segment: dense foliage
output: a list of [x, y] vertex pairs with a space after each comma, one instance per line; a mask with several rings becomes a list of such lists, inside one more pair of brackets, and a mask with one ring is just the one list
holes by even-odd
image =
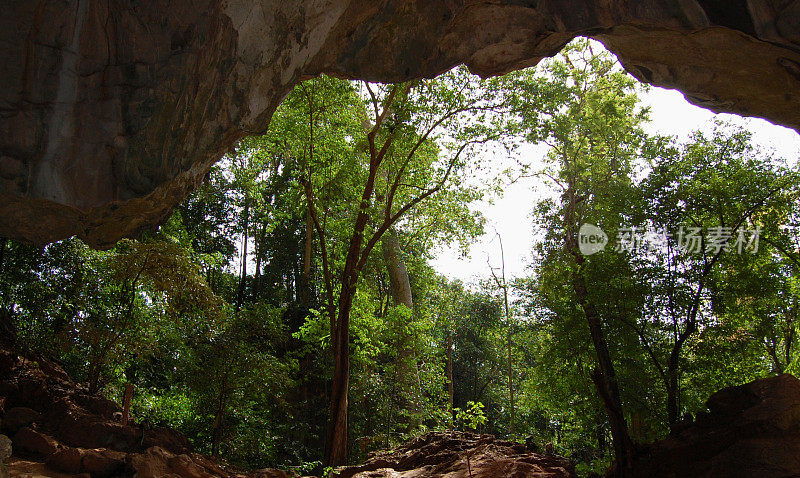
[[[247, 138], [210, 170], [205, 182], [159, 229], [105, 251], [92, 250], [74, 238], [40, 248], [4, 239], [0, 244], [0, 315], [4, 334], [25, 351], [53, 356], [90, 389], [122, 402], [125, 385], [134, 385], [132, 411], [136, 420], [178, 428], [201, 450], [243, 467], [272, 466], [319, 472], [341, 429], [349, 462], [429, 429], [462, 428], [552, 444], [557, 452], [576, 459], [581, 471], [602, 471], [624, 444], [656, 440], [685, 414], [702, 410], [705, 397], [717, 389], [774, 373], [798, 373], [800, 258], [797, 229], [800, 216], [800, 176], [798, 169], [755, 145], [749, 132], [721, 123], [684, 141], [646, 133], [648, 113], [637, 96], [645, 89], [595, 44], [581, 39], [538, 67], [483, 81], [460, 68], [438, 78], [397, 85], [378, 85], [321, 77], [298, 85], [276, 113], [266, 135]], [[525, 172], [546, 178], [556, 195], [530, 204], [534, 211], [531, 227], [542, 232], [528, 276], [511, 281], [488, 267], [484, 283], [471, 287], [444, 278], [429, 265], [438, 247], [465, 247], [484, 230], [473, 203], [496, 191], [496, 177], [480, 181], [486, 151], [509, 153], [523, 141], [548, 147], [543, 166], [525, 165]], [[583, 250], [587, 223], [604, 230], [608, 240], [602, 252]]]

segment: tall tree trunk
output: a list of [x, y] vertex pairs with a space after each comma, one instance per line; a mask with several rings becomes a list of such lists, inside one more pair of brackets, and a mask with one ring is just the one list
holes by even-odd
[[[791, 364], [792, 349], [794, 342], [795, 331], [794, 326], [795, 318], [791, 318], [789, 321], [789, 325], [787, 325], [786, 330], [784, 344], [784, 353], [786, 368]], [[787, 314], [791, 317], [796, 317], [796, 308], [792, 306]]]
[[6, 251], [8, 244], [8, 239], [3, 236], [0, 240], [0, 343], [4, 343], [12, 347], [16, 342], [16, 333], [13, 321], [11, 318], [11, 313], [12, 307], [6, 308], [7, 295], [4, 268], [5, 263]]
[[454, 407], [454, 394], [453, 371], [453, 356], [452, 352], [453, 346], [453, 340], [452, 333], [448, 333], [447, 341], [446, 360], [447, 388], [448, 386], [448, 411], [453, 420], [455, 420], [453, 409]]
[[[593, 302], [588, 296], [588, 290], [580, 268], [573, 279], [573, 286], [578, 303], [583, 308], [598, 361], [598, 367], [592, 372], [592, 377], [609, 418], [618, 470], [618, 476], [627, 476], [630, 470], [633, 446], [624, 416], [615, 371], [605, 337], [602, 325], [602, 320], [597, 311]], [[579, 261], [580, 266], [584, 261]]]
[[413, 300], [410, 282], [407, 267], [402, 257], [402, 253], [399, 240], [395, 230], [392, 227], [384, 236], [382, 240], [382, 249], [385, 263], [389, 277], [393, 300], [395, 305], [404, 305], [413, 311]]
[[606, 429], [604, 424], [601, 418], [602, 414], [602, 410], [597, 410], [596, 415], [598, 422], [595, 427], [596, 437], [598, 445], [598, 451], [600, 455], [604, 455], [607, 447], [606, 436]]
[[[350, 314], [358, 280], [359, 272], [357, 268], [361, 253], [364, 232], [368, 217], [363, 207], [356, 220], [347, 255], [341, 281], [342, 285], [339, 298], [337, 320], [334, 327], [333, 346], [334, 371], [331, 395], [330, 421], [327, 439], [326, 464], [330, 466], [338, 466], [347, 464], [348, 444], [348, 401], [350, 366], [349, 343], [349, 324]], [[369, 197], [372, 185], [368, 184], [370, 188]]]
[[592, 378], [603, 402], [608, 415], [613, 439], [613, 443], [617, 465], [617, 476], [623, 477], [629, 475], [630, 471], [633, 448], [633, 443], [630, 437], [624, 416], [615, 372], [602, 328], [601, 322], [593, 304], [589, 302], [582, 302], [579, 298], [579, 302], [583, 306], [596, 352], [599, 367], [593, 370]]
[[577, 267], [572, 278], [572, 286], [578, 303], [583, 309], [596, 355], [597, 365], [592, 374], [592, 379], [608, 415], [612, 435], [617, 467], [616, 476], [623, 477], [630, 475], [633, 447], [624, 415], [615, 370], [603, 329], [602, 319], [589, 295], [583, 267], [586, 259], [580, 252], [577, 234], [576, 209], [580, 200], [571, 182], [565, 193], [566, 202], [564, 215], [567, 251], [571, 254]]
[[499, 279], [494, 271], [494, 267], [490, 269], [496, 284], [503, 290], [503, 297], [504, 311], [507, 329], [506, 331], [507, 349], [507, 379], [509, 398], [510, 421], [509, 422], [509, 435], [513, 435], [514, 431], [514, 417], [515, 413], [514, 406], [513, 373], [512, 333], [513, 332], [508, 301], [508, 288], [505, 275], [505, 269], [504, 250], [501, 235], [497, 233], [500, 245], [501, 255], [501, 276]]
[[510, 323], [509, 322], [508, 331], [508, 338], [507, 342], [508, 350], [508, 384], [509, 392], [510, 414], [509, 434], [514, 435], [515, 408], [514, 399], [513, 376], [513, 367], [512, 344], [512, 332]]
[[513, 371], [512, 336], [513, 331], [508, 302], [508, 288], [505, 276], [505, 269], [504, 252], [502, 244], [502, 238], [500, 238], [502, 265], [502, 283], [504, 304], [504, 308], [507, 325], [508, 381], [510, 412], [510, 428], [509, 426], [510, 435], [513, 435], [514, 431], [515, 405], [514, 404]]
[[326, 457], [325, 461], [328, 466], [339, 466], [347, 463], [347, 414], [350, 368], [349, 343], [349, 319], [360, 271], [359, 266], [363, 254], [362, 248], [364, 241], [364, 234], [369, 218], [367, 211], [375, 186], [375, 178], [381, 161], [373, 155], [370, 164], [370, 173], [363, 190], [359, 212], [354, 225], [342, 274], [340, 295], [338, 304], [339, 308], [333, 334], [334, 370], [331, 397], [330, 420], [326, 443]]
[[697, 288], [694, 294], [693, 301], [686, 318], [686, 327], [676, 338], [667, 361], [666, 367], [667, 385], [667, 410], [669, 423], [673, 424], [677, 422], [679, 413], [679, 398], [680, 394], [679, 369], [682, 350], [683, 346], [692, 334], [698, 331], [697, 319], [699, 312], [702, 295], [705, 288], [705, 282], [707, 277], [723, 250], [721, 248], [705, 266]]
[[123, 405], [122, 418], [121, 422], [123, 426], [129, 425], [130, 417], [130, 409], [134, 388], [133, 383], [127, 382], [125, 386], [123, 398]]
[[[380, 238], [380, 234], [376, 232], [363, 251], [365, 229], [370, 218], [368, 212], [375, 188], [375, 181], [379, 166], [390, 146], [392, 137], [386, 140], [380, 151], [375, 148], [375, 138], [377, 130], [388, 112], [386, 106], [383, 111], [376, 119], [375, 126], [367, 135], [370, 151], [369, 174], [363, 188], [358, 215], [355, 221], [341, 278], [341, 286], [337, 319], [332, 329], [334, 372], [331, 396], [330, 421], [326, 441], [325, 463], [330, 466], [344, 465], [347, 461], [347, 414], [350, 367], [349, 344], [349, 319], [361, 267], [368, 257], [371, 249]], [[391, 105], [397, 88], [394, 88], [383, 104]], [[322, 247], [322, 232], [318, 230]], [[306, 182], [307, 192], [310, 188], [310, 183]], [[314, 195], [307, 194], [309, 201]]]
[[666, 365], [667, 387], [667, 403], [668, 421], [670, 425], [675, 424], [679, 418], [679, 399], [680, 395], [679, 372], [680, 360], [683, 346], [685, 342], [691, 335], [697, 331], [696, 321], [693, 314], [690, 314], [690, 318], [684, 331], [678, 337], [672, 349]]
[[[395, 305], [403, 305], [413, 311], [413, 299], [407, 267], [403, 259], [399, 240], [395, 228], [390, 228], [382, 238], [382, 250], [385, 264], [390, 280], [391, 294]], [[398, 341], [398, 351], [396, 367], [396, 385], [400, 391], [399, 395], [401, 408], [405, 410], [416, 410], [416, 393], [409, 393], [413, 387], [410, 377], [416, 370], [414, 354], [410, 344], [410, 337], [405, 334], [401, 334]], [[408, 424], [412, 427], [416, 424]]]
[[256, 240], [254, 247], [256, 258], [254, 277], [252, 287], [252, 300], [257, 303], [260, 295], [261, 279], [261, 266], [263, 255], [263, 245], [266, 238], [266, 231], [267, 227], [266, 220], [263, 220], [261, 226], [260, 232]]
[[249, 202], [245, 201], [244, 212], [243, 210], [244, 218], [243, 236], [242, 261], [240, 271], [240, 277], [235, 307], [236, 313], [240, 310], [244, 300], [245, 286], [247, 275], [248, 242], [249, 216]]
[[306, 214], [305, 246], [304, 250], [302, 275], [301, 276], [298, 287], [299, 300], [301, 304], [308, 305], [311, 295], [311, 280], [310, 278], [313, 247], [313, 233], [314, 225], [310, 206], [308, 206]]
[[770, 339], [771, 342], [765, 344], [769, 355], [772, 360], [773, 364], [773, 371], [776, 375], [780, 375], [784, 373], [784, 368], [777, 354], [777, 346], [774, 337]]
[[299, 266], [296, 260], [292, 260], [290, 271], [287, 272], [287, 294], [286, 296], [288, 301], [296, 302], [299, 301], [299, 293], [298, 288], [300, 280], [300, 273]]
[[3, 269], [5, 254], [5, 252], [7, 247], [8, 239], [4, 237], [3, 237], [1, 238], [0, 239], [0, 277], [3, 277], [2, 273]]
[[212, 440], [211, 455], [215, 457], [219, 456], [219, 450], [222, 439], [223, 420], [223, 416], [225, 408], [226, 397], [228, 390], [228, 377], [226, 372], [223, 379], [217, 401], [217, 408], [212, 430]]
[[[6, 275], [4, 271], [6, 252], [8, 245], [8, 239], [3, 236], [0, 240], [0, 309], [4, 309], [6, 304], [7, 298], [6, 285], [7, 283], [5, 279]], [[10, 319], [7, 314], [3, 314], [0, 319]]]
[[668, 422], [670, 425], [675, 424], [678, 420], [679, 409], [678, 400], [678, 378], [677, 363], [673, 364], [671, 359], [669, 360], [667, 366], [667, 379], [668, 381], [666, 389], [667, 395], [667, 406]]
[[326, 464], [330, 466], [339, 466], [347, 464], [348, 444], [348, 398], [350, 367], [349, 342], [349, 317], [356, 285], [348, 281], [342, 288], [339, 300], [339, 309], [333, 342], [334, 362], [334, 371], [331, 395], [330, 420], [326, 446]]

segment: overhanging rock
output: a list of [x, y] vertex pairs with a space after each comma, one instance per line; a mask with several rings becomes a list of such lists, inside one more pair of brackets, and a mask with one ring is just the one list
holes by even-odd
[[298, 81], [321, 73], [388, 82], [438, 74], [461, 62], [483, 76], [533, 65], [578, 35], [592, 36], [614, 51], [629, 71], [648, 83], [682, 90], [690, 101], [713, 110], [759, 116], [796, 129], [800, 126], [800, 0], [673, 1], [505, 0], [483, 1], [437, 0], [393, 1], [293, 0], [5, 0], [0, 6], [0, 62], [0, 235], [42, 244], [75, 234], [99, 248], [158, 224], [202, 179], [210, 167], [242, 135], [263, 132], [279, 102]]

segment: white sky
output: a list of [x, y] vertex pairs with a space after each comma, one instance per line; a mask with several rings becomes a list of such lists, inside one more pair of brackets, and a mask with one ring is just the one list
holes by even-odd
[[[508, 280], [526, 275], [534, 243], [534, 233], [530, 214], [537, 200], [553, 194], [540, 180], [527, 178], [505, 187], [503, 196], [491, 204], [485, 200], [476, 206], [484, 215], [487, 221], [484, 236], [471, 246], [469, 256], [462, 258], [456, 249], [442, 248], [431, 265], [440, 273], [452, 279], [459, 279], [468, 284], [490, 277], [487, 258], [491, 258], [492, 267], [500, 267], [500, 247], [496, 233], [502, 236], [506, 267], [506, 276]], [[678, 136], [679, 141], [686, 140], [692, 131], [710, 128], [713, 118], [719, 118], [742, 126], [753, 132], [753, 142], [765, 149], [774, 148], [776, 155], [796, 164], [800, 156], [800, 135], [793, 130], [774, 125], [765, 120], [754, 118], [743, 118], [735, 115], [725, 114], [716, 115], [712, 112], [688, 103], [679, 91], [651, 87], [650, 91], [641, 95], [644, 104], [651, 107], [651, 123], [648, 131]], [[531, 146], [524, 150], [521, 159], [537, 164], [542, 156], [542, 149]], [[512, 166], [512, 160], [499, 154], [491, 158], [500, 168]]]

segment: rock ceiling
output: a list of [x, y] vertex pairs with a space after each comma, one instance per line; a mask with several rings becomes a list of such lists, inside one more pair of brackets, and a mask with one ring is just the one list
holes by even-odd
[[99, 248], [163, 222], [172, 207], [197, 186], [213, 163], [241, 136], [264, 131], [275, 108], [296, 82], [321, 73], [386, 82], [435, 75], [464, 62], [476, 73], [489, 76], [536, 64], [542, 58], [557, 53], [566, 42], [578, 35], [594, 37], [616, 53], [629, 71], [643, 81], [683, 91], [689, 101], [709, 109], [762, 117], [796, 129], [800, 128], [800, 0], [597, 0], [379, 0], [226, 0], [4, 0], [0, 6], [0, 131], [0, 236], [42, 243], [76, 235]]

